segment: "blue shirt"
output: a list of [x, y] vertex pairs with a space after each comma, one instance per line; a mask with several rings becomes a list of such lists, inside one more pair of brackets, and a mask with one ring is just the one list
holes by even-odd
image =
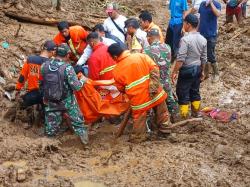
[[183, 12], [189, 9], [188, 8], [187, 0], [170, 0], [169, 9], [171, 14], [170, 25], [174, 25], [183, 23]]
[[227, 5], [230, 7], [235, 8], [233, 7], [237, 7], [238, 3], [238, 0], [230, 0]]
[[[218, 19], [216, 15], [212, 12], [211, 5], [207, 6], [206, 7], [206, 2], [202, 2], [199, 9], [200, 17], [200, 21], [199, 30], [200, 34], [204, 36], [205, 38], [209, 38], [216, 37], [217, 35], [217, 19]], [[219, 2], [215, 1], [213, 1], [213, 2], [215, 6], [218, 10], [221, 10], [221, 5]]]

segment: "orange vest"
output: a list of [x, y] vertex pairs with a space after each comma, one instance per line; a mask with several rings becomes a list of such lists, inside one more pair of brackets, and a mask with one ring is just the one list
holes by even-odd
[[69, 26], [70, 40], [68, 41], [66, 41], [64, 37], [61, 33], [59, 33], [54, 37], [54, 41], [56, 45], [59, 45], [63, 43], [67, 43], [71, 49], [72, 53], [78, 60], [80, 57], [80, 56], [83, 52], [86, 47], [87, 43], [86, 44], [86, 39], [88, 35], [88, 33], [83, 27], [79, 26], [71, 26], [70, 28]]
[[149, 88], [150, 76], [150, 72], [154, 69], [158, 67], [151, 58], [144, 54], [137, 53], [131, 54], [127, 50], [117, 59], [117, 64], [113, 71], [114, 78], [116, 82], [115, 84], [119, 90], [125, 92], [128, 96], [134, 114], [138, 112], [139, 113], [142, 111], [146, 111], [154, 107], [163, 102], [167, 97], [167, 95], [161, 87], [158, 88], [158, 94], [153, 98], [150, 97]]
[[27, 90], [30, 91], [39, 89], [39, 88], [40, 68], [43, 63], [50, 59], [43, 57], [33, 55], [35, 56], [29, 56], [25, 62], [21, 71], [18, 81], [16, 85], [16, 90], [21, 90], [23, 87], [26, 81], [27, 81], [28, 85], [27, 86]]
[[164, 43], [164, 39], [162, 31], [159, 26], [158, 26], [152, 22], [151, 22], [148, 28], [143, 31], [147, 32], [152, 29], [154, 28], [155, 29], [159, 30], [160, 38], [160, 42], [163, 43]]

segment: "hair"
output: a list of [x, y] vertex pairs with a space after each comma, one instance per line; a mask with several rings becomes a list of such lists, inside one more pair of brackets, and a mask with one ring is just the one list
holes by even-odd
[[111, 56], [115, 57], [113, 56], [119, 56], [126, 50], [122, 48], [118, 43], [115, 43], [111, 45], [108, 47], [108, 52]]
[[62, 21], [60, 22], [59, 22], [57, 26], [59, 31], [61, 31], [65, 29], [69, 29], [69, 23], [66, 21]]
[[139, 14], [139, 18], [143, 20], [144, 21], [149, 21], [151, 24], [152, 20], [152, 14], [150, 12], [146, 11], [142, 11], [140, 15]]
[[125, 21], [125, 26], [126, 28], [131, 27], [135, 28], [133, 29], [138, 29], [140, 26], [138, 20], [135, 18], [129, 18], [129, 19]]
[[87, 37], [87, 42], [88, 42], [93, 39], [99, 39], [99, 36], [97, 32], [91, 32]]
[[97, 32], [97, 31], [101, 32], [105, 32], [105, 30], [103, 24], [98, 24], [94, 26], [92, 30], [93, 32]]
[[199, 20], [197, 16], [193, 14], [189, 14], [185, 17], [184, 21], [190, 24], [192, 27], [197, 28], [199, 24]]

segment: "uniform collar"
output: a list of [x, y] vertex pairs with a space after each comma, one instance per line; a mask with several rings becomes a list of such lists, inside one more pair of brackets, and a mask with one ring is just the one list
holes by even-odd
[[154, 41], [151, 45], [151, 46], [155, 46], [160, 44], [162, 43], [158, 40], [159, 41]]
[[130, 54], [129, 50], [124, 51], [119, 57], [118, 56], [117, 62], [119, 62], [128, 57]]
[[98, 48], [104, 45], [102, 42], [100, 42], [95, 46], [93, 47], [93, 51], [97, 50]]
[[153, 25], [155, 25], [152, 21], [147, 29], [145, 29], [146, 33], [148, 31], [153, 27], [155, 26]]

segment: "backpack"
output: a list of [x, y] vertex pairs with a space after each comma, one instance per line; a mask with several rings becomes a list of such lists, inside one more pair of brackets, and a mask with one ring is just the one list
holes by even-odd
[[60, 65], [56, 64], [57, 65], [52, 64], [54, 60], [54, 59], [51, 61], [49, 61], [45, 62], [44, 66], [43, 81], [43, 90], [44, 98], [49, 101], [54, 102], [58, 102], [62, 100], [63, 100], [64, 97], [66, 97], [67, 92], [65, 92], [64, 85], [64, 73], [67, 66], [67, 64]]

